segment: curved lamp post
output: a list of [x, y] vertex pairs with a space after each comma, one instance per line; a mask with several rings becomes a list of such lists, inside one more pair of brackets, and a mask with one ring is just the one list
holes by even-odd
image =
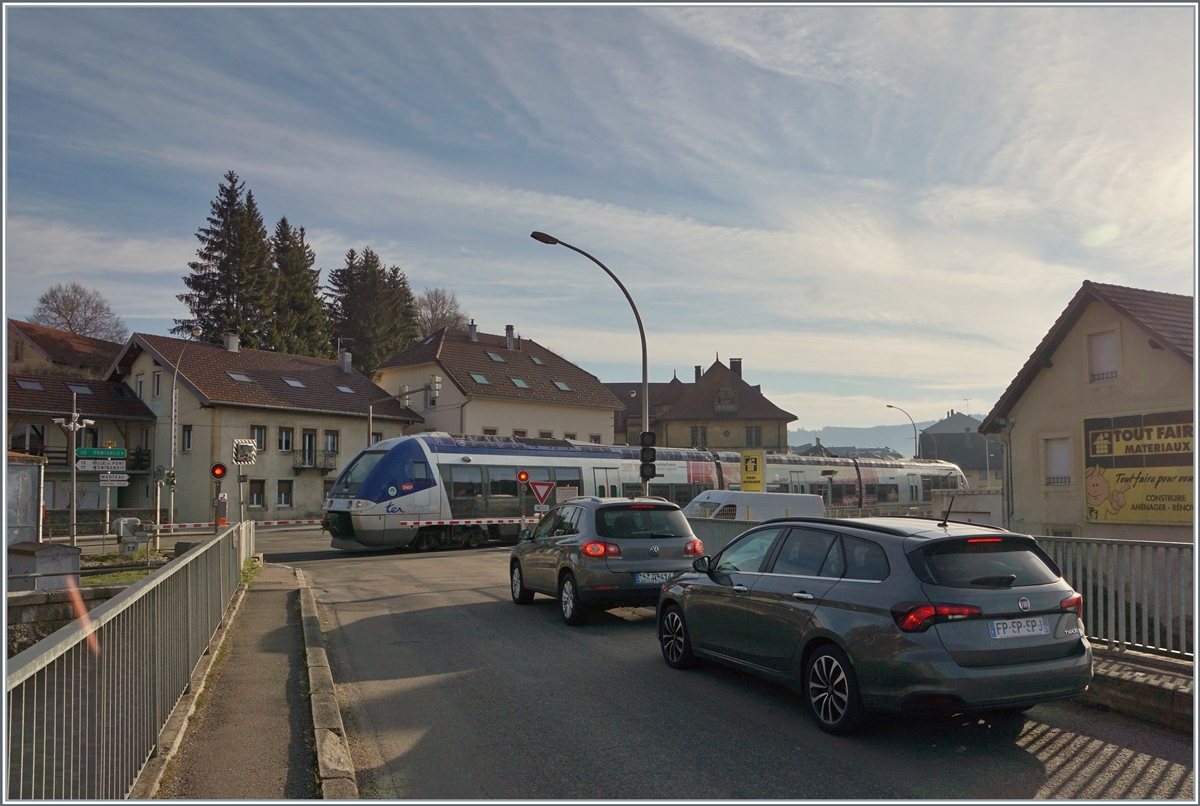
[[913, 425], [914, 435], [914, 442], [915, 454], [914, 458], [920, 458], [921, 451], [915, 423], [909, 414], [904, 410], [896, 406], [889, 404], [887, 404], [886, 408], [898, 410], [905, 414]]
[[[580, 249], [542, 232], [534, 231], [530, 236], [541, 243], [552, 245], [561, 245], [586, 257], [595, 263], [611, 277], [626, 297], [633, 311], [639, 330], [641, 341], [642, 363], [642, 432], [649, 432], [648, 370], [646, 338], [642, 321], [637, 308], [631, 296], [625, 287], [612, 271], [590, 254]], [[643, 480], [643, 493], [648, 495], [649, 480]]]
[[[177, 380], [182, 359], [187, 346], [192, 340], [186, 340], [176, 361], [172, 380], [171, 409], [171, 432], [169, 510], [169, 523], [174, 531], [175, 515], [174, 501], [176, 481], [175, 476], [175, 463], [177, 448]], [[197, 325], [192, 328], [191, 333], [192, 338], [198, 338], [202, 332], [202, 328]]]

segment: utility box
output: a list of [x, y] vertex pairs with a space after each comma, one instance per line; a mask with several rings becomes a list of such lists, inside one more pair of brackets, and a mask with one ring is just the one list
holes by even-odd
[[[57, 544], [28, 541], [8, 545], [7, 552], [9, 581], [8, 591], [49, 590], [66, 589], [71, 579], [78, 587], [81, 549]], [[49, 574], [61, 574], [47, 577], [15, 578], [10, 577], [28, 573]], [[61, 572], [74, 572], [74, 576]]]
[[115, 518], [112, 523], [115, 535], [122, 540], [134, 538], [137, 530], [141, 524], [140, 519], [132, 517]]

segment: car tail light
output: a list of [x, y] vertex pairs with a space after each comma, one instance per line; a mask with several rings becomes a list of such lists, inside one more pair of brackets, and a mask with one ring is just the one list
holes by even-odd
[[1083, 615], [1082, 602], [1082, 596], [1077, 593], [1063, 600], [1060, 604], [1061, 609], [1075, 612], [1081, 620]]
[[621, 556], [621, 550], [619, 546], [612, 543], [596, 541], [592, 541], [585, 544], [582, 548], [583, 553], [588, 556], [594, 557], [611, 556]]
[[925, 602], [927, 603], [906, 603], [893, 608], [893, 617], [898, 627], [905, 632], [921, 632], [927, 630], [934, 623], [963, 619], [982, 615], [982, 608], [975, 606], [957, 604]]
[[703, 556], [703, 542], [699, 539], [695, 539], [688, 542], [684, 549], [684, 554], [688, 555]]

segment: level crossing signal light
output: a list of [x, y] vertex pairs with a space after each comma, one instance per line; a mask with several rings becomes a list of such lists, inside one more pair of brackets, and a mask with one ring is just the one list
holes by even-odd
[[655, 448], [656, 440], [656, 436], [654, 432], [647, 431], [640, 434], [640, 443], [641, 447], [640, 454], [640, 478], [644, 480], [652, 479], [657, 475], [655, 463], [656, 459], [656, 452]]
[[520, 470], [517, 475], [517, 479], [520, 483], [522, 485], [522, 489], [525, 489], [525, 485], [529, 482], [530, 475], [526, 470]]
[[220, 481], [226, 478], [228, 471], [227, 466], [224, 464], [219, 462], [213, 464], [210, 469], [210, 474], [213, 479], [217, 481]]
[[431, 401], [435, 401], [439, 396], [442, 383], [442, 376], [434, 374], [430, 376], [429, 385]]

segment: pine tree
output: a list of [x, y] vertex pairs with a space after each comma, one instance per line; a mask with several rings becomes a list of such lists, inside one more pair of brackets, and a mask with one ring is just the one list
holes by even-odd
[[269, 348], [278, 282], [270, 263], [271, 252], [266, 229], [251, 192], [232, 170], [227, 172], [212, 204], [207, 227], [200, 228], [196, 235], [202, 246], [197, 251], [198, 261], [188, 262], [192, 274], [182, 278], [190, 291], [177, 297], [189, 307], [191, 319], [177, 320], [172, 332], [186, 336], [196, 324], [202, 328], [201, 341], [220, 342], [225, 331], [238, 332], [241, 344], [251, 348]]
[[293, 228], [284, 216], [277, 224], [271, 242], [273, 263], [278, 285], [274, 320], [272, 324], [271, 349], [290, 354], [329, 358], [333, 355], [329, 317], [321, 296], [319, 281], [320, 270], [312, 268], [316, 260], [315, 253], [305, 241], [305, 228]]
[[377, 254], [366, 247], [360, 255], [352, 249], [347, 252], [345, 266], [330, 272], [329, 297], [329, 315], [335, 336], [354, 339], [350, 346], [356, 368], [368, 375], [380, 364], [408, 347], [416, 340], [417, 330], [414, 298], [406, 276], [397, 266], [385, 267]]

